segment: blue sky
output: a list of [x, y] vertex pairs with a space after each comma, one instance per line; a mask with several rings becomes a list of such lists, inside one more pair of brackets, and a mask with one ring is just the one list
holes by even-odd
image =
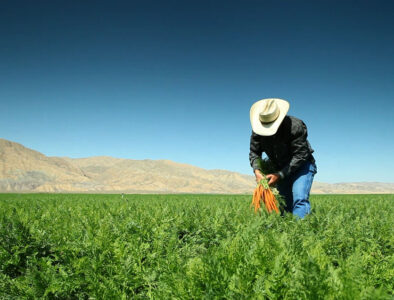
[[0, 12], [0, 137], [21, 143], [50, 156], [84, 157], [102, 155], [134, 159], [168, 159], [210, 169], [224, 169], [251, 174], [248, 158], [250, 133], [249, 109], [254, 102], [262, 98], [275, 97], [287, 99], [291, 105], [289, 114], [301, 118], [308, 126], [309, 140], [314, 149], [318, 167], [317, 181], [330, 182], [373, 181], [394, 182], [393, 138], [394, 88], [394, 1], [292, 1], [2, 1]]

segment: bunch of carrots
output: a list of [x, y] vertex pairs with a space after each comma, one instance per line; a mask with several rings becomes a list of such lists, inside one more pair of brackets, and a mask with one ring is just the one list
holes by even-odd
[[279, 213], [278, 204], [278, 202], [270, 188], [268, 184], [267, 178], [263, 178], [258, 184], [254, 191], [252, 200], [251, 207], [254, 206], [254, 210], [256, 214], [259, 210], [260, 212], [261, 202], [263, 202], [268, 212], [269, 213], [274, 212]]

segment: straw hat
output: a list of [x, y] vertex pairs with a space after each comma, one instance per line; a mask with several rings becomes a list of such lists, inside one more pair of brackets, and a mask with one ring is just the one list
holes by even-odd
[[289, 109], [289, 103], [285, 100], [280, 99], [276, 98], [270, 98], [268, 99], [263, 99], [253, 104], [250, 110], [250, 119], [253, 132], [259, 135], [266, 136], [270, 136], [275, 134]]

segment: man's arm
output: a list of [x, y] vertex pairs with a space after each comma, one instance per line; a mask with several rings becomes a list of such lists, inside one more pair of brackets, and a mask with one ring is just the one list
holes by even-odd
[[309, 159], [311, 154], [308, 146], [307, 139], [307, 129], [305, 124], [300, 120], [300, 123], [293, 125], [291, 130], [292, 138], [291, 145], [291, 149], [292, 157], [288, 165], [285, 166], [279, 173], [280, 177], [283, 178], [288, 176], [293, 173], [304, 163]]
[[256, 178], [256, 182], [260, 182], [260, 180], [264, 178], [263, 177], [262, 170], [260, 170], [261, 166], [260, 167], [261, 156], [263, 151], [262, 146], [259, 139], [259, 136], [253, 132], [252, 133], [250, 141], [250, 151], [249, 156], [250, 164], [253, 169]]
[[263, 151], [262, 146], [259, 140], [259, 136], [253, 132], [252, 133], [250, 140], [250, 147], [249, 158], [250, 164], [253, 169], [253, 171], [261, 169], [260, 168], [259, 159], [261, 159], [261, 156]]

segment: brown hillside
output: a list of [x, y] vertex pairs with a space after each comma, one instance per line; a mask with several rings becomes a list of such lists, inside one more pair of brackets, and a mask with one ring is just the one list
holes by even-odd
[[[41, 153], [27, 148], [20, 144], [0, 138], [0, 192], [89, 192], [93, 193], [108, 192], [118, 193], [122, 192], [135, 193], [251, 193], [255, 186], [254, 177], [234, 172], [222, 170], [208, 170], [190, 165], [178, 163], [167, 160], [139, 160], [123, 159], [104, 156], [74, 159], [63, 157], [48, 157]], [[332, 184], [313, 182], [312, 193], [394, 193], [394, 183], [342, 183]]]

